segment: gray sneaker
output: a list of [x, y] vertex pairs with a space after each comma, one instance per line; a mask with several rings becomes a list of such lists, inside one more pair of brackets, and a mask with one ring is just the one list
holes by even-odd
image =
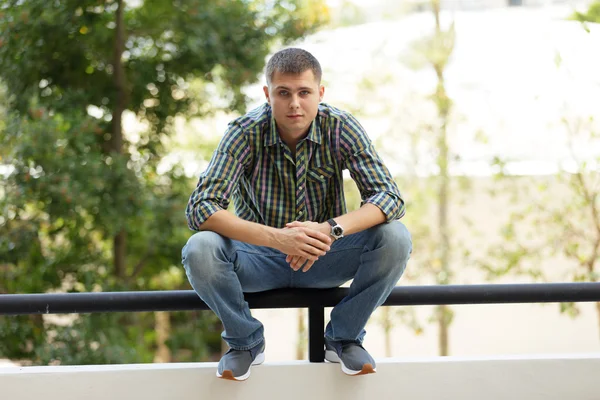
[[250, 375], [250, 367], [253, 365], [258, 365], [263, 363], [265, 359], [264, 351], [265, 347], [265, 341], [263, 340], [260, 344], [248, 350], [238, 350], [230, 349], [224, 354], [219, 363], [216, 375], [220, 378], [238, 381], [246, 380]]
[[330, 362], [340, 363], [342, 371], [348, 375], [362, 375], [376, 372], [376, 365], [374, 360], [364, 348], [359, 344], [353, 341], [332, 341], [325, 338], [325, 359]]

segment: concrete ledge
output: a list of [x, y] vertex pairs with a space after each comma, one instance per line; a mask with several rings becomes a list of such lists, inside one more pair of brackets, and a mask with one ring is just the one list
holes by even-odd
[[144, 400], [175, 399], [179, 400], [220, 399], [329, 399], [459, 399], [463, 400], [498, 399], [561, 399], [596, 400], [600, 398], [600, 385], [598, 381], [600, 370], [600, 354], [579, 354], [575, 355], [558, 355], [469, 358], [459, 357], [379, 360], [377, 374], [355, 377], [344, 376], [337, 364], [313, 364], [303, 361], [284, 363], [268, 363], [253, 368], [251, 378], [244, 382], [225, 381], [215, 377], [216, 363], [141, 364], [123, 365], [37, 367], [16, 367], [0, 368], [0, 398], [10, 400], [104, 400], [109, 399]]

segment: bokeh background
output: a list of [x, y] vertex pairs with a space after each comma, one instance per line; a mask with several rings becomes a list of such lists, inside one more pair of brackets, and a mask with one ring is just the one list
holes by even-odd
[[[310, 50], [320, 61], [324, 70], [325, 102], [356, 114], [394, 175], [409, 205], [404, 222], [413, 234], [414, 254], [399, 285], [598, 281], [600, 264], [600, 126], [600, 5], [599, 1], [523, 0], [351, 0], [1, 0], [0, 5], [0, 293], [27, 293], [190, 289], [180, 259], [181, 248], [190, 235], [184, 216], [186, 202], [229, 120], [264, 102], [262, 69], [270, 54], [289, 45]], [[369, 323], [366, 345], [375, 357], [576, 352], [600, 351], [600, 304], [439, 306], [379, 308]], [[215, 361], [223, 350], [220, 321], [209, 311], [0, 317], [0, 359], [11, 365], [35, 365]], [[307, 359], [306, 311], [302, 310], [258, 310], [253, 313], [266, 324], [268, 360]], [[348, 175], [346, 189], [349, 209], [360, 206], [359, 193]]]

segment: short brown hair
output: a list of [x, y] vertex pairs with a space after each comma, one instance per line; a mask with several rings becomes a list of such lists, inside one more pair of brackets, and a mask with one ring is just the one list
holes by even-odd
[[265, 74], [268, 86], [270, 84], [276, 71], [285, 74], [300, 74], [310, 69], [313, 73], [318, 83], [320, 84], [322, 75], [321, 67], [319, 62], [312, 54], [305, 50], [297, 48], [288, 48], [276, 52], [269, 60], [266, 67]]

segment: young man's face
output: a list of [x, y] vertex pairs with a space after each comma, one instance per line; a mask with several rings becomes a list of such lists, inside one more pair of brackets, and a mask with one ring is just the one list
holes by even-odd
[[324, 95], [324, 87], [317, 82], [313, 72], [309, 69], [300, 74], [283, 74], [276, 71], [272, 77], [270, 85], [263, 88], [268, 102], [271, 106], [274, 117], [280, 134], [285, 143], [293, 142], [297, 143], [307, 132], [318, 111], [318, 106]]

